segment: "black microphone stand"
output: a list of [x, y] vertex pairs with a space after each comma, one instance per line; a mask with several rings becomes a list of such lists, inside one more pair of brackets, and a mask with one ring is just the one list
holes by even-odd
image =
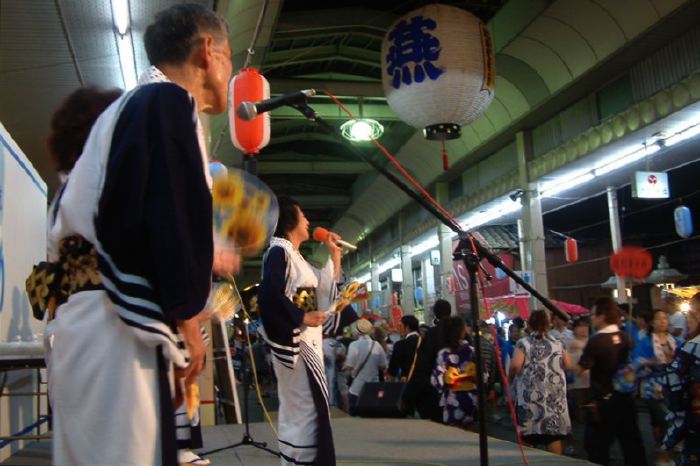
[[373, 160], [363, 152], [348, 142], [337, 129], [330, 125], [324, 120], [307, 104], [289, 105], [300, 111], [303, 115], [344, 144], [358, 157], [370, 165], [440, 221], [457, 234], [459, 240], [457, 248], [453, 251], [453, 260], [463, 260], [469, 274], [471, 315], [472, 327], [475, 335], [479, 425], [480, 466], [488, 466], [488, 442], [485, 412], [485, 392], [480, 339], [478, 334], [479, 326], [479, 303], [477, 289], [477, 276], [479, 263], [485, 259], [494, 266], [498, 268], [529, 292], [548, 309], [566, 321], [570, 319], [569, 315], [559, 309], [550, 301], [503, 263], [503, 261], [467, 231], [463, 230], [459, 224], [451, 219], [421, 195], [405, 184], [401, 179]]
[[[222, 451], [230, 449], [234, 449], [241, 446], [251, 446], [268, 452], [275, 456], [279, 457], [280, 453], [268, 447], [266, 442], [262, 441], [256, 441], [252, 436], [250, 432], [249, 413], [249, 375], [247, 369], [246, 358], [251, 357], [252, 349], [247, 325], [244, 321], [250, 317], [242, 304], [240, 313], [241, 317], [239, 317], [245, 340], [248, 345], [248, 351], [244, 353], [241, 359], [241, 368], [243, 388], [243, 394], [244, 422], [245, 430], [240, 442], [198, 454], [203, 457]], [[253, 383], [257, 383], [256, 379]]]

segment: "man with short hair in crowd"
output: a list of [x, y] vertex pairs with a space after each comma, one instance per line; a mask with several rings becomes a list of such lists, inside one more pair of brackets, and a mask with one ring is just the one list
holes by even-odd
[[633, 392], [624, 391], [612, 382], [619, 377], [621, 369], [628, 364], [632, 343], [626, 333], [620, 330], [620, 311], [616, 302], [608, 297], [601, 297], [596, 300], [591, 313], [591, 321], [597, 333], [590, 337], [579, 360], [578, 375], [583, 375], [586, 371], [590, 371], [590, 401], [586, 408], [586, 426], [584, 438], [584, 445], [589, 461], [597, 464], [608, 465], [610, 446], [616, 437], [620, 443], [626, 466], [643, 466], [647, 464], [644, 448], [637, 421]]
[[567, 321], [563, 319], [560, 315], [551, 312], [551, 316], [552, 328], [548, 331], [549, 336], [559, 340], [564, 344], [566, 344], [566, 341], [574, 338], [572, 330], [568, 328]]
[[399, 326], [399, 333], [404, 338], [394, 343], [387, 373], [391, 380], [408, 380], [411, 369], [414, 365], [417, 358], [417, 349], [419, 341], [422, 341], [418, 333], [418, 321], [416, 317], [412, 315], [406, 315], [401, 318]]
[[442, 335], [440, 335], [441, 322], [448, 320], [452, 311], [450, 302], [443, 299], [438, 299], [433, 306], [433, 311], [436, 321], [436, 325], [429, 328], [418, 351], [417, 361], [413, 376], [407, 385], [404, 394], [405, 410], [410, 413], [416, 410], [422, 419], [429, 419], [439, 423], [442, 422], [442, 411], [439, 405], [439, 396], [430, 383], [430, 378], [436, 363], [437, 354], [443, 343]]

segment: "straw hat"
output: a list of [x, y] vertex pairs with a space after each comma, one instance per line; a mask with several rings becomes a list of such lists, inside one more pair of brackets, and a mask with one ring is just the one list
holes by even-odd
[[362, 319], [357, 319], [356, 326], [358, 334], [362, 335], [366, 335], [371, 333], [373, 329], [373, 325], [372, 324], [369, 320], [360, 318]]

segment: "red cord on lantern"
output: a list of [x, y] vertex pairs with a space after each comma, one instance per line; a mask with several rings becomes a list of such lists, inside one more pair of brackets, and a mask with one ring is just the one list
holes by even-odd
[[444, 172], [449, 170], [449, 166], [448, 153], [446, 147], [445, 140], [441, 140], [442, 148], [442, 158], [443, 168]]

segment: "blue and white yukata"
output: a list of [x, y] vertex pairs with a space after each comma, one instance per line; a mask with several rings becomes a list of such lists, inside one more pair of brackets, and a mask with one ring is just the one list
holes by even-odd
[[697, 465], [700, 461], [700, 335], [689, 340], [677, 349], [674, 359], [668, 368], [665, 391], [665, 400], [670, 411], [666, 419], [668, 428], [663, 443], [664, 447], [669, 450], [683, 440], [683, 446], [680, 466], [686, 466]]
[[56, 251], [64, 239], [79, 236], [94, 246], [100, 285], [77, 292], [58, 308], [48, 330], [52, 347], [49, 365], [49, 391], [53, 409], [53, 463], [57, 465], [177, 465], [170, 367], [185, 367], [189, 360], [175, 328], [176, 320], [190, 319], [203, 309], [210, 291], [213, 255], [212, 208], [206, 157], [194, 100], [188, 92], [172, 82], [141, 85], [112, 104], [95, 122], [82, 154], [60, 192], [50, 217], [49, 251]]
[[263, 277], [258, 295], [258, 302], [263, 325], [261, 334], [270, 346], [275, 373], [278, 381], [279, 410], [278, 427], [281, 465], [305, 465], [331, 466], [336, 464], [330, 420], [328, 394], [323, 357], [323, 332], [330, 334], [337, 332], [340, 321], [339, 314], [329, 313], [323, 326], [309, 327], [303, 325], [304, 312], [291, 301], [298, 288], [315, 288], [319, 310], [329, 309], [335, 298], [336, 287], [332, 262], [329, 260], [325, 267], [319, 270], [310, 266], [288, 240], [274, 237], [264, 258]]

